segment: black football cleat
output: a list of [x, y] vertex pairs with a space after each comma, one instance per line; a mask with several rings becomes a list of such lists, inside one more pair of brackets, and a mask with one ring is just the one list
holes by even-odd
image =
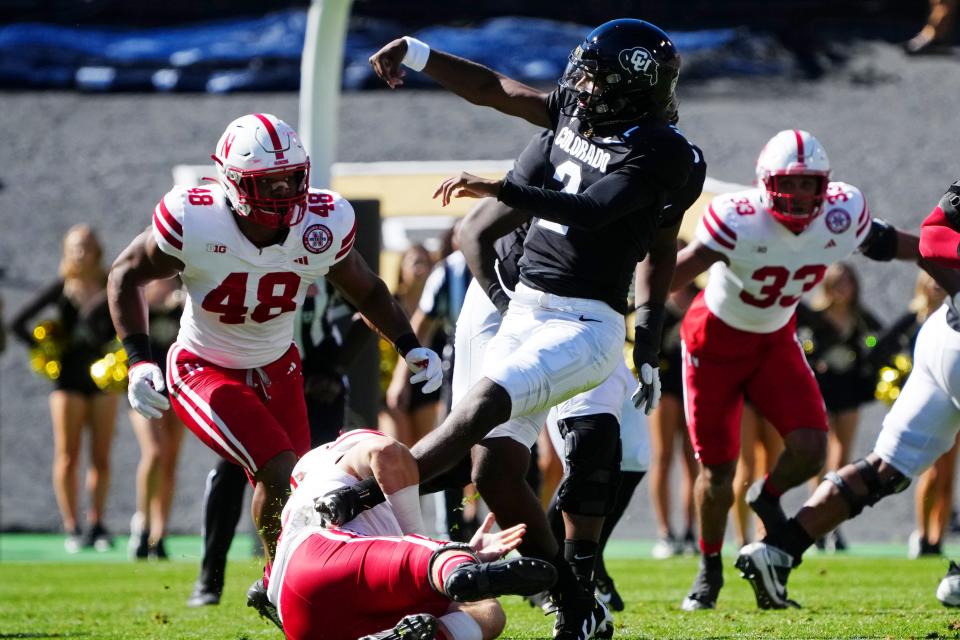
[[800, 608], [799, 604], [787, 597], [787, 580], [793, 566], [793, 559], [791, 555], [778, 548], [764, 542], [756, 542], [747, 545], [742, 548], [735, 563], [743, 578], [749, 581], [754, 591], [758, 607], [762, 609], [784, 609], [789, 607]]
[[444, 582], [443, 588], [448, 597], [459, 602], [471, 602], [509, 594], [528, 596], [547, 590], [556, 582], [557, 574], [555, 567], [549, 562], [534, 558], [520, 557], [488, 563], [466, 563], [461, 565], [448, 575]]
[[275, 605], [269, 601], [263, 579], [259, 579], [252, 584], [247, 593], [247, 606], [254, 608], [262, 618], [266, 618], [273, 623], [283, 632], [282, 623]]
[[594, 597], [586, 599], [577, 599], [567, 604], [559, 604], [553, 634], [554, 640], [609, 640], [613, 635], [614, 629], [612, 616], [606, 606]]
[[625, 605], [623, 600], [616, 588], [612, 579], [608, 577], [595, 580], [595, 594], [598, 600], [605, 604], [607, 608], [613, 611], [619, 612], [625, 610]]
[[705, 563], [701, 561], [699, 571], [691, 588], [681, 604], [681, 609], [685, 611], [693, 611], [715, 609], [719, 593], [724, 583], [722, 572], [722, 566], [712, 567], [707, 567]]
[[418, 614], [408, 615], [401, 619], [393, 628], [360, 638], [359, 640], [434, 640], [436, 636], [438, 621], [432, 614]]
[[770, 498], [762, 491], [765, 480], [761, 479], [755, 482], [748, 490], [746, 496], [746, 502], [760, 519], [763, 524], [765, 529], [768, 534], [774, 530], [786, 524], [787, 518], [785, 513], [779, 500], [774, 500]]
[[205, 606], [214, 606], [219, 604], [221, 599], [222, 588], [218, 589], [213, 586], [197, 581], [192, 592], [185, 604], [190, 608], [197, 608]]

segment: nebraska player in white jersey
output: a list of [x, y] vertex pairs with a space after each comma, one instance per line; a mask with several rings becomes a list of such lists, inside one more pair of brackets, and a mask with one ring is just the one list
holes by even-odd
[[692, 587], [682, 605], [685, 610], [713, 608], [723, 582], [720, 555], [728, 512], [733, 503], [733, 479], [740, 447], [739, 432], [743, 401], [747, 398], [784, 438], [785, 448], [770, 474], [751, 488], [747, 499], [768, 529], [786, 520], [778, 499], [784, 492], [820, 472], [824, 462], [828, 424], [823, 400], [796, 336], [794, 312], [802, 295], [820, 282], [828, 265], [858, 250], [876, 260], [918, 259], [917, 238], [899, 232], [884, 222], [872, 218], [862, 193], [850, 184], [829, 181], [830, 167], [826, 152], [813, 135], [801, 130], [782, 130], [762, 149], [756, 166], [758, 188], [715, 197], [701, 219], [694, 240], [679, 254], [672, 289], [681, 288], [710, 266], [708, 286], [694, 301], [681, 324], [686, 412], [691, 441], [701, 465], [695, 491], [700, 523], [701, 567]]
[[[447, 640], [478, 640], [498, 637], [504, 628], [505, 615], [495, 597], [504, 593], [531, 594], [550, 587], [557, 575], [551, 563], [527, 557], [496, 562], [504, 554], [519, 545], [527, 528], [522, 524], [491, 534], [494, 518], [491, 513], [469, 545], [451, 544], [421, 536], [417, 463], [404, 445], [375, 430], [352, 430], [302, 456], [289, 479], [292, 492], [282, 514], [283, 527], [267, 594], [278, 610], [288, 640], [324, 638], [354, 640], [358, 637], [384, 639], [432, 640], [435, 636]], [[374, 477], [387, 499], [339, 527], [324, 528], [314, 500], [335, 489], [358, 483], [361, 477]]]
[[[766, 538], [742, 548], [736, 563], [755, 590], [758, 605], [762, 608], [781, 608], [788, 605], [786, 585], [789, 574], [815, 539], [828, 533], [844, 521], [858, 516], [866, 506], [872, 506], [885, 497], [905, 490], [913, 478], [927, 469], [955, 443], [960, 423], [960, 317], [957, 307], [957, 293], [960, 289], [960, 183], [954, 182], [922, 225], [918, 247], [923, 258], [920, 264], [950, 295], [942, 306], [925, 321], [916, 339], [912, 371], [895, 403], [884, 419], [878, 439], [871, 453], [827, 475], [814, 493], [793, 517], [768, 531]], [[952, 561], [947, 574], [938, 587], [936, 596], [947, 606], [960, 606], [960, 567]]]
[[108, 287], [111, 315], [130, 360], [128, 396], [134, 409], [152, 418], [168, 407], [163, 376], [148, 349], [146, 309], [141, 289], [147, 282], [180, 274], [189, 295], [178, 338], [167, 355], [167, 381], [174, 410], [204, 443], [223, 457], [244, 467], [255, 486], [252, 512], [269, 567], [279, 530], [279, 517], [288, 489], [288, 480], [297, 458], [309, 450], [309, 435], [298, 351], [293, 344], [294, 313], [312, 282], [324, 275], [404, 356], [417, 381], [427, 380], [424, 393], [439, 387], [442, 377], [438, 355], [419, 346], [406, 316], [383, 283], [353, 249], [357, 224], [352, 206], [334, 191], [309, 189], [309, 160], [294, 129], [271, 114], [250, 114], [232, 121], [221, 137], [213, 156], [218, 179], [204, 188], [173, 187], [153, 210], [152, 225], [132, 241], [112, 266]]

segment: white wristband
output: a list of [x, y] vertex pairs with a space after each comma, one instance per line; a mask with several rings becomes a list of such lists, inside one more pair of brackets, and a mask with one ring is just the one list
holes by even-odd
[[403, 38], [407, 44], [407, 51], [401, 63], [405, 66], [415, 71], [422, 71], [428, 60], [430, 53], [430, 47], [422, 41], [405, 35]]

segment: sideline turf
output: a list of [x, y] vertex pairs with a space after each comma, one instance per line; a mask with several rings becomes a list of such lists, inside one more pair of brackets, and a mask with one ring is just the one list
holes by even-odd
[[[928, 559], [913, 561], [902, 559], [811, 556], [791, 579], [791, 595], [806, 606], [801, 611], [763, 612], [756, 610], [751, 590], [732, 567], [733, 555], [727, 554], [726, 584], [716, 611], [685, 614], [677, 608], [696, 570], [696, 559], [687, 557], [661, 561], [642, 559], [613, 560], [608, 563], [629, 609], [616, 617], [618, 638], [960, 638], [960, 610], [946, 610], [935, 599], [934, 590], [946, 567], [946, 560]], [[249, 640], [282, 636], [243, 605], [245, 589], [257, 576], [261, 567], [256, 560], [230, 561], [224, 602], [219, 606], [194, 611], [183, 606], [196, 572], [195, 562], [143, 563], [17, 563], [0, 562], [0, 638], [166, 639]], [[509, 621], [505, 638], [548, 638], [551, 622], [517, 598], [504, 599]]]
[[[66, 553], [63, 547], [64, 536], [60, 534], [0, 534], [0, 562], [63, 562], [67, 563], [88, 562], [127, 562], [127, 537], [117, 535], [113, 550], [101, 553], [89, 549], [73, 555]], [[171, 560], [198, 563], [201, 556], [201, 541], [199, 536], [171, 536], [166, 539], [166, 547]], [[650, 559], [653, 542], [644, 540], [611, 540], [605, 553], [608, 559]], [[847, 555], [854, 557], [878, 557], [903, 559], [906, 554], [906, 547], [902, 544], [857, 542]], [[259, 546], [251, 534], [240, 534], [236, 538], [229, 555], [230, 559], [239, 560], [250, 558], [254, 549]], [[947, 544], [946, 556], [960, 559], [960, 546]], [[736, 553], [736, 548], [728, 544], [724, 549], [724, 554], [731, 557]]]

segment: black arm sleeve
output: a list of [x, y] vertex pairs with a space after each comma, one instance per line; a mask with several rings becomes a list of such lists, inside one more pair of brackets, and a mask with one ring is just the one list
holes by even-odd
[[28, 327], [30, 320], [34, 317], [44, 308], [54, 303], [62, 293], [64, 282], [59, 280], [46, 289], [42, 291], [19, 310], [13, 317], [10, 324], [12, 330], [16, 337], [27, 345], [34, 345], [32, 330]]
[[660, 197], [658, 191], [646, 177], [639, 167], [628, 165], [605, 177], [580, 194], [573, 194], [534, 187], [519, 185], [507, 179], [503, 181], [498, 199], [506, 205], [527, 211], [545, 220], [585, 230], [595, 230], [606, 226], [627, 214], [655, 203]]
[[891, 261], [897, 256], [897, 229], [881, 219], [873, 218], [871, 224], [871, 228], [861, 244], [859, 250], [864, 256], [877, 261]]

